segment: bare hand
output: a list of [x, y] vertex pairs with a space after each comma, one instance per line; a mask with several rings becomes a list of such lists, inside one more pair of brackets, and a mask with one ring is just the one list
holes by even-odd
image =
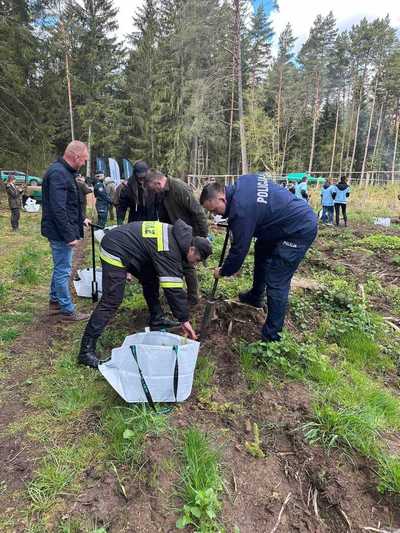
[[133, 281], [134, 277], [131, 273], [127, 272], [126, 277], [127, 282], [129, 283]]
[[215, 269], [213, 274], [215, 279], [219, 279], [221, 276], [221, 269], [222, 268], [219, 267], [215, 268]]
[[91, 225], [91, 220], [89, 218], [85, 218], [83, 223], [85, 227], [89, 227], [90, 223]]
[[188, 336], [190, 339], [195, 340], [198, 338], [189, 321], [186, 322], [181, 324], [184, 336]]
[[74, 247], [75, 247], [79, 241], [78, 240], [73, 240], [73, 241], [66, 243], [69, 245], [67, 246]]

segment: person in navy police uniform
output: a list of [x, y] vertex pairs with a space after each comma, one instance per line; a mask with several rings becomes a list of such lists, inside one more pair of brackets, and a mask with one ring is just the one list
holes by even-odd
[[232, 242], [229, 253], [221, 268], [217, 268], [214, 272], [215, 278], [232, 276], [239, 271], [249, 250], [252, 238], [256, 238], [255, 248], [253, 285], [250, 291], [238, 294], [240, 301], [257, 307], [262, 307], [266, 289], [267, 293], [267, 318], [262, 330], [262, 339], [268, 342], [280, 340], [280, 334], [283, 328], [291, 280], [300, 263], [317, 235], [317, 218], [312, 209], [304, 200], [296, 198], [292, 193], [264, 177], [256, 174], [241, 175], [235, 184], [227, 187], [215, 182], [207, 184], [201, 193], [200, 202], [210, 213], [222, 215], [227, 218], [232, 237]]

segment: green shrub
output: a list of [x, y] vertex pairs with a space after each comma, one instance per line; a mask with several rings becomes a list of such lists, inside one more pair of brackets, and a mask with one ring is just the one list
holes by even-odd
[[393, 251], [400, 251], [400, 237], [391, 235], [379, 234], [374, 234], [367, 236], [357, 242], [361, 245], [376, 251], [382, 252]]

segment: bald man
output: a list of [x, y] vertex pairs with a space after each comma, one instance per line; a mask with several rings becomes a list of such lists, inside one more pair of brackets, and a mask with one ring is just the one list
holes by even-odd
[[51, 280], [49, 299], [49, 314], [58, 315], [60, 319], [66, 322], [74, 322], [87, 319], [90, 315], [77, 312], [72, 300], [69, 286], [72, 267], [73, 249], [84, 234], [83, 227], [90, 221], [84, 218], [82, 203], [76, 181], [77, 172], [88, 159], [88, 150], [86, 145], [79, 141], [73, 141], [67, 147], [63, 156], [51, 164], [44, 176], [42, 186], [42, 211], [41, 234], [49, 240], [53, 261], [53, 272]]

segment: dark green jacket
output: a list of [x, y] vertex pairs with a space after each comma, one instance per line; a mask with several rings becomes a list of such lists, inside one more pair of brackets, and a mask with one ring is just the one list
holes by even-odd
[[175, 178], [168, 177], [166, 188], [162, 195], [161, 202], [159, 209], [159, 218], [161, 222], [165, 222], [173, 224], [179, 219], [183, 220], [187, 224], [193, 228], [193, 236], [207, 237], [208, 233], [208, 227], [206, 214], [200, 204], [187, 184], [180, 180]]
[[19, 189], [17, 189], [16, 185], [7, 184], [6, 186], [6, 190], [8, 197], [9, 208], [12, 209], [17, 209], [21, 208], [21, 194]]

